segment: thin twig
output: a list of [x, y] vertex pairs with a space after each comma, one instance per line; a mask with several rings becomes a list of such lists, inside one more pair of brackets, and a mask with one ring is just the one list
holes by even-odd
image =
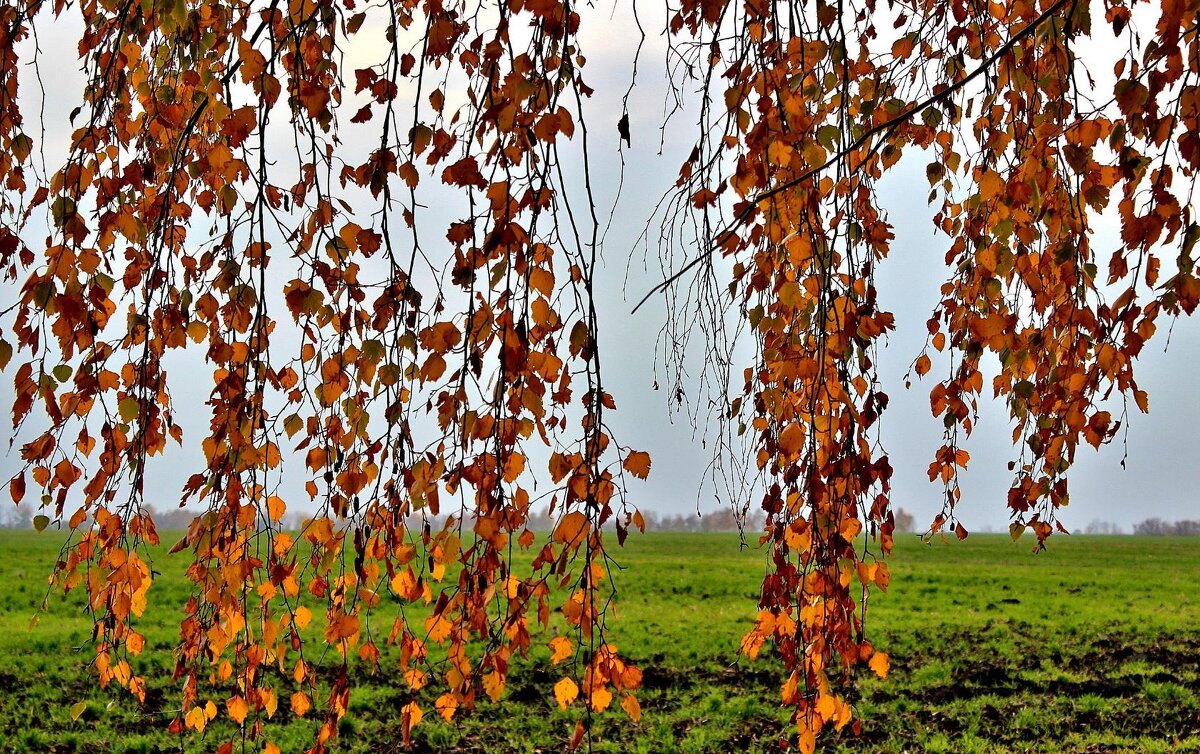
[[1016, 44], [1033, 33], [1041, 25], [1071, 0], [1059, 0], [1012, 37], [967, 76], [913, 105], [908, 109], [890, 119], [870, 128], [854, 141], [836, 153], [820, 165], [757, 195], [745, 204], [725, 229], [720, 232], [706, 250], [682, 268], [653, 287], [639, 301], [630, 313], [636, 313], [652, 296], [665, 290], [708, 258], [750, 218], [760, 203], [801, 184], [842, 160], [863, 146], [876, 135], [889, 131], [920, 111], [955, 94], [973, 80], [987, 71], [1003, 56], [1010, 52]]

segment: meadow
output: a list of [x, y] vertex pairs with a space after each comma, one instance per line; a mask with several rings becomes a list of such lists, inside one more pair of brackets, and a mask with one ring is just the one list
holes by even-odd
[[[891, 587], [872, 596], [867, 630], [874, 644], [891, 655], [891, 674], [883, 681], [865, 671], [852, 692], [862, 719], [862, 735], [824, 735], [818, 750], [825, 752], [1076, 752], [1200, 752], [1200, 539], [1055, 536], [1048, 551], [1032, 556], [1028, 540], [973, 534], [964, 542], [924, 544], [914, 536], [903, 536], [891, 561]], [[595, 752], [773, 752], [789, 728], [779, 702], [780, 670], [769, 650], [752, 663], [737, 660], [737, 643], [751, 623], [764, 557], [755, 547], [741, 548], [736, 535], [650, 533], [632, 537], [618, 554], [619, 617], [611, 627], [611, 641], [644, 670], [643, 719], [634, 725], [619, 710], [599, 717]], [[165, 731], [179, 694], [169, 677], [183, 591], [183, 558], [159, 554], [150, 610], [141, 626], [149, 639], [138, 669], [151, 680], [147, 706], [98, 689], [86, 665], [89, 624], [77, 595], [51, 595], [48, 610], [39, 611], [60, 533], [0, 532], [0, 752], [210, 752], [223, 731], [215, 724], [208, 739], [173, 737]], [[561, 752], [578, 710], [559, 712], [549, 690], [558, 676], [542, 653], [514, 670], [502, 703], [484, 702], [475, 714], [446, 725], [430, 713], [414, 732], [414, 752]], [[399, 713], [402, 691], [393, 673], [357, 671], [349, 715], [340, 723], [337, 752], [402, 752]], [[313, 720], [296, 718], [281, 704], [272, 737], [286, 751], [299, 751], [312, 735]], [[74, 721], [69, 709], [82, 701], [87, 709]]]

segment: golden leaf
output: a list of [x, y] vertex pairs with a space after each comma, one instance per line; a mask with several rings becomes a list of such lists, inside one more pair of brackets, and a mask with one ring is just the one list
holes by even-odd
[[553, 691], [555, 697], [561, 709], [565, 710], [570, 706], [577, 697], [579, 690], [577, 684], [570, 678], [565, 677], [555, 684]]

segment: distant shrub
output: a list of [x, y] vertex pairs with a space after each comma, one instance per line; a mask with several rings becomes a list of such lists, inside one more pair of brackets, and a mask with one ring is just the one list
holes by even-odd
[[1194, 520], [1184, 520], [1173, 522], [1168, 522], [1158, 518], [1148, 518], [1139, 523], [1134, 525], [1133, 531], [1135, 535], [1142, 536], [1200, 536], [1200, 521]]

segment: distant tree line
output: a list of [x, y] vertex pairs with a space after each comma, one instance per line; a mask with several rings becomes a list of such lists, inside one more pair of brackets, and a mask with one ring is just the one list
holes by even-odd
[[7, 529], [26, 529], [33, 528], [33, 515], [30, 510], [29, 506], [9, 505], [4, 505], [0, 507], [0, 528]]
[[[641, 511], [648, 531], [689, 532], [759, 532], [763, 526], [762, 512], [748, 511], [743, 517], [727, 508], [704, 512], [664, 514], [651, 510]], [[1134, 525], [1131, 533], [1135, 536], [1200, 536], [1200, 520], [1168, 521], [1155, 517], [1146, 519]], [[188, 508], [175, 508], [160, 510], [152, 508], [151, 514], [159, 531], [183, 531], [190, 526], [196, 514]], [[34, 515], [30, 506], [0, 506], [0, 529], [29, 529], [34, 527]], [[1129, 533], [1119, 525], [1110, 521], [1094, 519], [1078, 532], [1089, 535], [1123, 535]], [[914, 515], [900, 507], [894, 513], [895, 533], [919, 532]], [[527, 528], [539, 532], [552, 531], [556, 519], [544, 511], [530, 516]], [[303, 511], [288, 511], [282, 519], [283, 530], [298, 531], [310, 514]], [[431, 518], [430, 525], [435, 529], [440, 528], [448, 516], [444, 514]]]
[[[761, 512], [749, 511], [742, 517], [739, 526], [739, 516], [733, 511], [726, 508], [701, 513], [677, 514], [660, 514], [651, 510], [642, 510], [648, 531], [701, 532], [761, 531], [764, 525], [764, 519]], [[895, 532], [916, 532], [914, 515], [901, 508], [894, 511]]]
[[1141, 536], [1200, 536], [1200, 520], [1184, 520], [1173, 522], [1165, 521], [1159, 518], [1148, 518], [1139, 523], [1134, 525], [1133, 530], [1134, 535]]
[[1127, 533], [1120, 525], [1105, 520], [1093, 519], [1082, 531], [1083, 534], [1094, 535], [1122, 535]]

